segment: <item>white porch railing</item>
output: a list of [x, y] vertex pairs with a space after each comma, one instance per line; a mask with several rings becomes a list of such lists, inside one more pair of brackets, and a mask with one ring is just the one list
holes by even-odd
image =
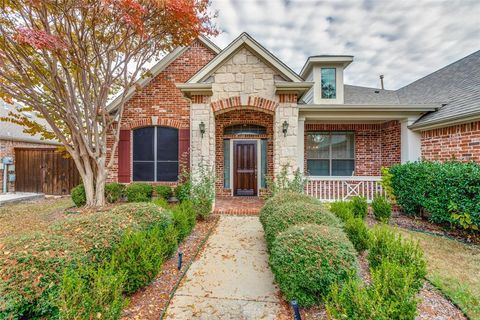
[[379, 195], [385, 196], [385, 192], [379, 182], [382, 178], [379, 176], [367, 176], [333, 177], [323, 177], [309, 176], [307, 179], [306, 193], [309, 195], [324, 201], [329, 202], [347, 200], [354, 196], [362, 196], [366, 198], [367, 202], [371, 202], [374, 196]]

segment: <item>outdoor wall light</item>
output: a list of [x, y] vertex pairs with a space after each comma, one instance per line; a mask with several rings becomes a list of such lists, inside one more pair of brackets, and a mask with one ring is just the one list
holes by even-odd
[[289, 127], [289, 123], [285, 120], [282, 125], [282, 132], [284, 133], [284, 137], [286, 137], [288, 128]]
[[205, 123], [203, 121], [199, 124], [200, 134], [201, 132], [201, 137], [203, 138], [206, 128]]

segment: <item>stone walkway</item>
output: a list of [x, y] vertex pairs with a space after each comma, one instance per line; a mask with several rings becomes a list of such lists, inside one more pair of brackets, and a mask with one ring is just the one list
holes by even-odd
[[171, 302], [165, 319], [275, 319], [280, 312], [281, 308], [278, 296], [278, 289], [274, 284], [273, 276], [269, 268], [263, 232], [258, 217], [250, 216], [234, 216], [222, 215], [217, 228], [210, 237], [199, 259], [192, 264]]

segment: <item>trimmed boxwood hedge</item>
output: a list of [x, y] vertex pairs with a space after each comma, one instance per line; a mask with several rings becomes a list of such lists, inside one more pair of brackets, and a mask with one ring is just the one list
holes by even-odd
[[480, 227], [480, 165], [472, 162], [464, 163], [453, 161], [444, 163], [424, 161], [391, 166], [389, 171], [393, 176], [391, 180], [391, 185], [398, 204], [400, 205], [405, 213], [412, 215], [419, 215], [422, 211], [428, 215], [430, 220], [437, 223], [447, 223], [458, 224], [458, 221], [452, 218], [452, 212], [451, 208], [455, 208], [454, 213], [471, 215], [472, 223]]
[[320, 224], [336, 227], [342, 227], [340, 220], [322, 206], [317, 204], [301, 201], [291, 202], [283, 203], [281, 207], [277, 208], [274, 213], [266, 217], [264, 221], [265, 236], [268, 247], [270, 248], [278, 233], [283, 231], [294, 225], [307, 223]]
[[58, 312], [55, 302], [57, 298], [62, 275], [65, 268], [72, 268], [79, 264], [97, 263], [109, 258], [113, 249], [121, 240], [127, 230], [138, 231], [145, 230], [155, 227], [163, 229], [174, 224], [171, 215], [164, 210], [151, 203], [138, 203], [121, 205], [107, 212], [98, 212], [79, 215], [56, 223], [44, 231], [13, 238], [4, 241], [2, 249], [4, 254], [0, 255], [0, 266], [2, 282], [0, 280], [0, 318], [38, 318], [55, 316]]
[[322, 205], [320, 201], [312, 197], [305, 194], [295, 192], [287, 191], [280, 191], [273, 197], [272, 197], [266, 201], [260, 212], [260, 221], [263, 226], [268, 216], [277, 211], [277, 209], [282, 207], [284, 203], [288, 203], [298, 201], [320, 205]]
[[355, 249], [342, 230], [338, 228], [324, 225], [307, 224], [294, 226], [279, 234], [273, 244], [270, 254], [270, 264], [276, 280], [288, 301], [295, 299], [303, 307], [308, 307], [319, 303], [324, 295], [328, 293], [330, 286], [336, 283], [340, 284], [347, 279], [349, 274], [358, 270], [358, 264]]

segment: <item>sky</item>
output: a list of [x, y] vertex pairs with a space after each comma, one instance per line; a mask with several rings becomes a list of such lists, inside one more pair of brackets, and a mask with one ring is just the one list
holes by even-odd
[[219, 12], [216, 22], [221, 34], [212, 40], [223, 49], [243, 31], [248, 33], [295, 71], [300, 71], [308, 56], [324, 54], [342, 54], [354, 56], [354, 61], [345, 71], [345, 83], [362, 86], [379, 87], [379, 75], [384, 74], [385, 89], [397, 89], [480, 49], [480, 0], [336, 0], [323, 1], [311, 0], [212, 0], [212, 10]]

